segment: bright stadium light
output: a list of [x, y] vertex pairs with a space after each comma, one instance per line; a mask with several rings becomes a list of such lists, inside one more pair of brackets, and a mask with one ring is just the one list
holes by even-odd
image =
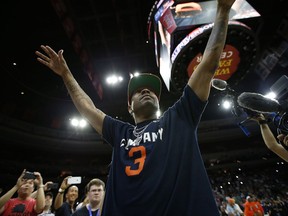
[[87, 125], [87, 121], [84, 119], [72, 118], [71, 120], [70, 118], [70, 123], [73, 127], [78, 128], [85, 128]]
[[110, 85], [116, 85], [122, 82], [123, 81], [123, 77], [122, 76], [114, 75], [110, 75], [112, 76], [108, 76], [106, 79], [106, 83]]

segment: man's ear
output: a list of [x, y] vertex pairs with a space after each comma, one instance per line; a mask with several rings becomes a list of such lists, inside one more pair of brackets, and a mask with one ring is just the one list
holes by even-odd
[[131, 106], [132, 105], [128, 105], [128, 112], [132, 115], [134, 111], [133, 110]]

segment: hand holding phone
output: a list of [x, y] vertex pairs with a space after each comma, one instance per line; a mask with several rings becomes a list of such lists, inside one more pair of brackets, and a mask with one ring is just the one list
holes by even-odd
[[76, 176], [78, 177], [71, 177], [67, 179], [67, 183], [71, 185], [72, 184], [81, 184], [81, 178], [82, 180], [81, 176]]
[[23, 177], [23, 179], [34, 179], [32, 180], [36, 179], [36, 177], [33, 172], [26, 171]]

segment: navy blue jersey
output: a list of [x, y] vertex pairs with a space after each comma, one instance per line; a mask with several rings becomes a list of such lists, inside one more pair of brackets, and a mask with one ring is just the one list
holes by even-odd
[[141, 138], [136, 138], [133, 125], [106, 116], [103, 125], [103, 138], [113, 146], [112, 164], [110, 170], [106, 190], [103, 212], [102, 216], [181, 216], [215, 216], [219, 215], [215, 200], [212, 192], [211, 187], [198, 146], [197, 137], [197, 127], [206, 104], [197, 97], [190, 87], [186, 86], [184, 90], [183, 94], [177, 102], [165, 112], [161, 118], [156, 120], [143, 122], [137, 125], [138, 136], [144, 130]]

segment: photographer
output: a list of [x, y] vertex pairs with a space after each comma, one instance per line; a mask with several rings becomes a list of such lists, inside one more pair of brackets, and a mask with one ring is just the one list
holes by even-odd
[[[282, 145], [278, 143], [274, 135], [268, 125], [268, 123], [263, 114], [260, 114], [254, 117], [251, 117], [251, 119], [257, 121], [260, 126], [261, 133], [264, 141], [267, 147], [276, 154], [280, 157], [287, 162], [288, 162], [288, 152]], [[277, 137], [277, 139], [285, 145], [288, 146], [288, 135], [283, 134], [279, 134]]]
[[74, 212], [76, 207], [75, 205], [78, 198], [78, 187], [75, 185], [70, 185], [68, 182], [68, 178], [72, 177], [71, 176], [67, 176], [62, 182], [55, 199], [54, 205], [55, 213], [56, 216], [70, 216]]
[[[40, 173], [36, 172], [30, 173], [30, 177], [26, 177], [28, 172], [24, 169], [22, 173], [18, 179], [16, 184], [7, 192], [0, 198], [0, 216], [36, 216], [43, 211], [45, 204], [44, 192], [43, 187], [44, 187], [42, 178]], [[31, 195], [34, 190], [35, 185], [37, 186], [37, 190], [36, 199], [32, 198], [31, 199]], [[17, 192], [18, 196], [15, 198], [11, 198]]]

